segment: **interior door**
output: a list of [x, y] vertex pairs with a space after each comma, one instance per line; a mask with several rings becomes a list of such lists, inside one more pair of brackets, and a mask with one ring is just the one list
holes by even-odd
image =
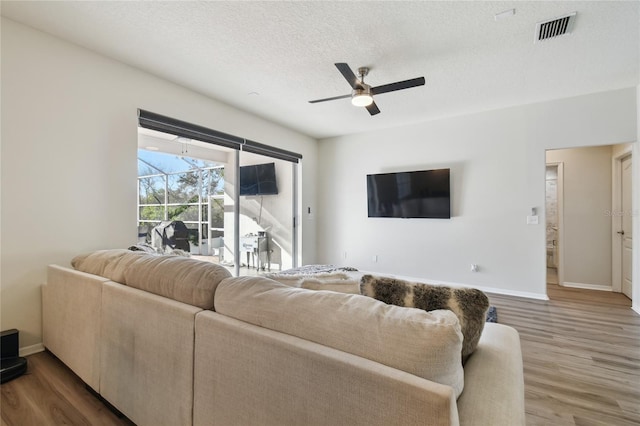
[[627, 297], [632, 298], [632, 205], [632, 166], [631, 155], [622, 160], [622, 182], [621, 189], [622, 193], [621, 218], [621, 225], [622, 229], [617, 232], [621, 235], [622, 253], [622, 291]]

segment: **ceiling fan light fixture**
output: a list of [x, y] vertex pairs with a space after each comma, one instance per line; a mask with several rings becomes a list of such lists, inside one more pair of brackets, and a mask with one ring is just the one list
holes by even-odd
[[371, 105], [373, 102], [373, 98], [370, 91], [370, 87], [366, 87], [362, 89], [354, 89], [352, 93], [352, 104], [355, 106], [365, 107]]
[[365, 107], [368, 112], [371, 116], [379, 114], [380, 111], [373, 99], [373, 95], [377, 95], [425, 85], [425, 78], [421, 77], [372, 87], [364, 82], [364, 77], [368, 75], [369, 68], [363, 67], [358, 69], [359, 79], [354, 73], [347, 63], [334, 63], [335, 66], [352, 88], [352, 92], [348, 94], [309, 101], [309, 103], [316, 103], [341, 99], [351, 97], [351, 101], [354, 106]]

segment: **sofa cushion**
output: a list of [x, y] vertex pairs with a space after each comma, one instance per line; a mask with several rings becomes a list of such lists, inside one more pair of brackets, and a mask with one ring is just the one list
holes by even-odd
[[400, 306], [413, 307], [427, 311], [442, 309], [448, 309], [455, 313], [459, 320], [463, 336], [462, 357], [464, 362], [473, 352], [477, 346], [485, 324], [487, 311], [489, 307], [489, 299], [481, 290], [470, 288], [452, 288], [444, 286], [410, 282], [389, 277], [375, 277], [371, 275], [364, 275], [361, 279], [360, 292], [364, 295], [369, 296], [386, 303]]
[[428, 312], [421, 310], [396, 307], [361, 295], [303, 289], [288, 286], [263, 277], [238, 277], [223, 279], [216, 291], [215, 308], [218, 313], [243, 321], [321, 344], [378, 362], [453, 388], [457, 396], [462, 392], [464, 381], [461, 359], [462, 336], [458, 319], [452, 312], [445, 310]]
[[230, 272], [221, 265], [180, 256], [162, 256], [145, 254], [134, 261], [124, 273], [126, 285], [166, 297], [205, 309], [214, 309], [214, 294], [219, 283], [224, 279], [231, 276]]
[[114, 249], [110, 250], [100, 250], [92, 253], [76, 256], [71, 262], [73, 267], [78, 270], [107, 278], [113, 281], [120, 283], [205, 309], [212, 309], [214, 294], [217, 286], [223, 278], [231, 277], [231, 273], [225, 268], [219, 265], [182, 256], [149, 254], [142, 251], [131, 251], [124, 249]]
[[108, 250], [100, 250], [76, 256], [70, 261], [73, 268], [82, 272], [100, 276], [119, 283], [125, 284], [124, 273], [131, 263], [138, 259], [146, 253], [139, 251], [132, 251], [125, 249], [110, 249]]

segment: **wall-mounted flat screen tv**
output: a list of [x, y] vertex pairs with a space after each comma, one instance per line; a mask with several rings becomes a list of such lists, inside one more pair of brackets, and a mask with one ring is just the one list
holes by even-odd
[[450, 169], [429, 170], [367, 175], [368, 217], [415, 218], [432, 218], [449, 219], [451, 215], [450, 190]]
[[278, 190], [276, 182], [275, 163], [267, 163], [265, 164], [249, 165], [240, 167], [240, 179], [239, 191], [240, 195], [273, 195], [278, 194]]

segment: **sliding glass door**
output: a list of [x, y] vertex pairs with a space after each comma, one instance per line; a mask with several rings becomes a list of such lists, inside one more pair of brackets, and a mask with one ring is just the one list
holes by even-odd
[[241, 151], [239, 173], [239, 239], [240, 262], [240, 275], [258, 273], [266, 271], [287, 269], [293, 266], [295, 257], [294, 248], [295, 229], [294, 224], [294, 171], [296, 167], [290, 162], [258, 154]]
[[220, 157], [212, 159], [210, 153], [198, 150], [193, 142], [189, 142], [191, 151], [180, 145], [181, 153], [174, 152], [176, 147], [159, 136], [146, 131], [139, 142], [138, 162], [138, 248], [152, 250], [156, 252], [167, 253], [181, 250], [195, 256], [208, 256], [206, 260], [221, 264], [224, 259], [224, 225], [225, 163], [219, 161]]
[[[186, 251], [196, 258], [225, 265], [236, 275], [254, 275], [296, 267], [299, 254], [297, 250], [297, 180], [299, 173], [299, 155], [155, 114], [140, 111], [138, 162], [139, 166], [138, 189], [138, 244], [159, 252], [168, 252], [178, 249]], [[202, 140], [188, 137], [197, 134]]]

